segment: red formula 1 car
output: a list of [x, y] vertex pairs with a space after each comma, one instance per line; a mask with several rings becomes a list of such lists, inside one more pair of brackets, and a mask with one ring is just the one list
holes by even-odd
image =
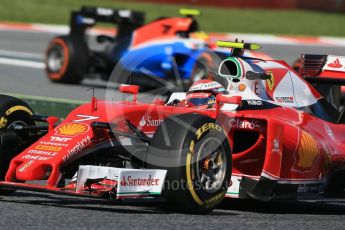
[[[202, 213], [214, 209], [225, 197], [250, 198], [266, 201], [274, 199], [303, 199], [338, 195], [344, 191], [344, 164], [345, 156], [343, 143], [345, 138], [344, 115], [337, 112], [315, 89], [299, 76], [283, 61], [266, 61], [235, 56], [244, 49], [254, 49], [259, 47], [253, 44], [222, 42], [223, 46], [234, 48], [233, 55], [223, 60], [218, 69], [217, 81], [203, 80], [196, 82], [187, 93], [173, 93], [166, 101], [156, 100], [150, 104], [137, 101], [138, 86], [122, 85], [120, 91], [126, 94], [133, 94], [133, 99], [116, 102], [112, 100], [101, 101], [94, 98], [89, 102], [73, 110], [60, 124], [55, 117], [35, 116], [29, 106], [20, 100], [1, 95], [0, 119], [1, 135], [0, 181], [1, 194], [9, 194], [18, 189], [122, 200], [129, 198], [147, 198], [164, 197], [171, 208], [177, 211]], [[47, 125], [38, 125], [34, 122], [47, 122]]]
[[310, 54], [303, 54], [300, 59], [299, 59], [293, 64], [293, 68], [303, 77], [310, 83], [335, 107], [339, 110], [343, 109], [345, 97], [345, 71], [344, 67], [345, 63], [345, 58], [341, 56], [330, 55]]

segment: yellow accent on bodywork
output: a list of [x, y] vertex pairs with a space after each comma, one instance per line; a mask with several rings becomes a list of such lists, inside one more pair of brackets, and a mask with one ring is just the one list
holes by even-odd
[[196, 16], [200, 15], [200, 11], [195, 9], [180, 9], [179, 12], [181, 15], [188, 16]]
[[260, 45], [252, 43], [232, 42], [228, 41], [217, 41], [217, 45], [218, 47], [233, 48], [243, 49], [256, 50], [260, 49], [261, 47]]

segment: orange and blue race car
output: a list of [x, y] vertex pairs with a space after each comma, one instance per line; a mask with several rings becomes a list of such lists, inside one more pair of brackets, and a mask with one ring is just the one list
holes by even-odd
[[296, 199], [300, 200], [339, 196], [344, 193], [345, 131], [344, 113], [339, 113], [320, 93], [301, 77], [284, 61], [255, 59], [238, 56], [244, 49], [257, 50], [259, 45], [233, 42], [219, 42], [220, 46], [232, 48], [234, 53], [222, 60], [214, 80], [197, 80], [187, 92], [174, 92], [164, 101], [155, 99], [151, 104], [138, 101], [138, 85], [121, 85], [120, 90], [128, 100], [113, 101], [113, 95], [109, 95], [110, 100], [99, 100], [94, 97], [89, 102], [76, 108], [61, 122], [54, 116], [37, 116], [26, 103], [18, 99], [4, 95], [0, 96], [0, 141], [0, 191], [2, 195], [14, 194], [15, 190], [25, 190], [99, 198], [111, 199], [124, 202], [130, 199], [145, 199], [165, 201], [170, 209], [180, 212], [205, 213], [215, 208], [226, 197], [255, 199], [265, 201], [277, 199]]
[[[67, 36], [61, 36], [53, 38], [46, 51], [46, 70], [48, 78], [54, 82], [79, 84], [83, 78], [100, 76], [104, 80], [109, 80], [109, 76], [116, 65], [122, 67], [126, 72], [130, 72], [131, 76], [130, 83], [124, 79], [116, 79], [121, 83], [136, 84], [146, 88], [158, 88], [173, 82], [173, 88], [180, 82], [186, 89], [196, 80], [209, 77], [209, 73], [214, 71], [218, 64], [216, 56], [224, 57], [228, 55], [229, 51], [225, 49], [221, 50], [215, 50], [214, 43], [210, 37], [200, 31], [198, 21], [194, 18], [201, 12], [190, 9], [180, 9], [180, 17], [162, 17], [145, 24], [145, 13], [124, 9], [115, 9], [96, 7], [83, 7], [78, 11], [73, 11], [71, 15], [70, 32]], [[86, 31], [99, 22], [117, 24], [117, 35], [109, 36], [104, 34], [96, 36], [96, 41], [87, 41]], [[246, 56], [267, 58], [268, 55], [246, 51]]]

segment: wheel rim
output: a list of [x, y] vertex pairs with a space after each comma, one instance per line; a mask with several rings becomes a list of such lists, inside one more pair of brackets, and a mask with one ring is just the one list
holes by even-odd
[[49, 71], [54, 72], [59, 72], [62, 68], [64, 64], [64, 56], [63, 47], [59, 46], [60, 45], [56, 45], [52, 47], [48, 54], [47, 60], [47, 64]]
[[197, 174], [197, 178], [203, 190], [209, 193], [213, 193], [217, 191], [222, 187], [225, 177], [227, 165], [225, 154], [225, 150], [221, 142], [217, 139], [213, 137], [208, 137], [202, 144], [199, 149], [197, 156], [197, 166], [196, 170]]
[[16, 125], [20, 125], [26, 127], [24, 126], [28, 126], [26, 122], [20, 120], [16, 120], [18, 121], [15, 121], [11, 123], [7, 126], [7, 129], [9, 129], [16, 126]]

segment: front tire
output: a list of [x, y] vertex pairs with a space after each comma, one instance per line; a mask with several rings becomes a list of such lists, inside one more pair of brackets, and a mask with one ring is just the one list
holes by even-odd
[[231, 177], [231, 151], [229, 143], [222, 127], [209, 117], [203, 116], [196, 114], [185, 114], [168, 118], [159, 126], [154, 135], [151, 143], [149, 147], [146, 161], [149, 168], [167, 169], [167, 175], [164, 190], [167, 200], [168, 208], [178, 212], [197, 213], [205, 213], [215, 208], [223, 199], [226, 193]]
[[[23, 101], [16, 98], [5, 95], [0, 95], [0, 181], [4, 180], [7, 171], [11, 160], [18, 154], [18, 147], [20, 144], [20, 140], [27, 138], [28, 137], [24, 134], [20, 136], [9, 130], [13, 125], [19, 125], [28, 126], [35, 125], [35, 123], [31, 118], [33, 111], [28, 104]], [[15, 190], [4, 189], [0, 189], [0, 195], [8, 195], [12, 194]]]

